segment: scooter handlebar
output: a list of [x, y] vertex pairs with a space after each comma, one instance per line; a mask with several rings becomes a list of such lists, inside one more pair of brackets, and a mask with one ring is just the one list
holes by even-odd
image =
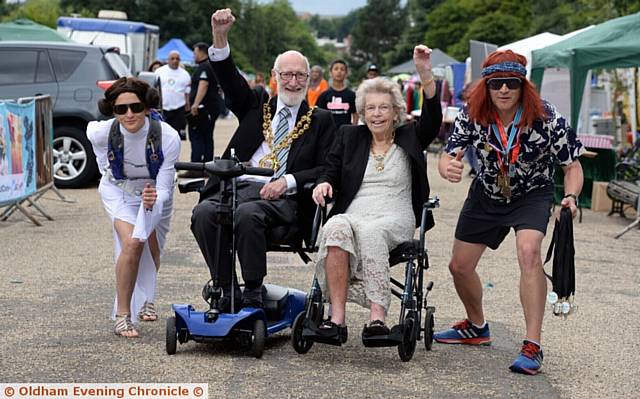
[[264, 176], [269, 177], [273, 175], [274, 173], [273, 169], [269, 168], [255, 167], [245, 167], [245, 174], [254, 175]]
[[205, 163], [199, 162], [175, 162], [174, 166], [176, 170], [186, 170], [199, 171], [203, 171]]
[[230, 160], [217, 160], [210, 162], [176, 162], [174, 166], [176, 170], [207, 171], [208, 173], [222, 177], [234, 177], [246, 174], [270, 177], [275, 173], [271, 168], [267, 168], [246, 166], [238, 162]]

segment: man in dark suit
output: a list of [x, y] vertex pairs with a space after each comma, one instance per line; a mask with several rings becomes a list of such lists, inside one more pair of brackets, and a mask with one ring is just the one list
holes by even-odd
[[[269, 101], [263, 96], [258, 96], [239, 73], [230, 55], [227, 34], [236, 20], [229, 9], [215, 11], [212, 17], [213, 46], [209, 48], [209, 58], [225, 94], [230, 99], [229, 107], [239, 120], [239, 125], [223, 155], [227, 159], [232, 148], [240, 161], [256, 166], [273, 168], [275, 177], [245, 176], [238, 178], [237, 189], [238, 206], [235, 217], [235, 241], [245, 286], [242, 306], [262, 306], [263, 277], [267, 274], [266, 265], [267, 233], [274, 226], [297, 224], [303, 234], [310, 229], [314, 206], [310, 196], [299, 194], [305, 183], [312, 182], [323, 172], [325, 158], [334, 136], [335, 127], [330, 112], [319, 109], [310, 109], [304, 100], [309, 80], [309, 63], [303, 55], [296, 51], [287, 51], [277, 57], [272, 74], [278, 82], [278, 95]], [[229, 267], [231, 260], [231, 228], [223, 230], [219, 266], [214, 261], [217, 229], [216, 216], [218, 208], [215, 202], [222, 195], [218, 192], [219, 180], [211, 178], [201, 193], [200, 203], [193, 210], [191, 228], [210, 269], [218, 272], [220, 286], [223, 290], [222, 311], [230, 306], [231, 271]]]

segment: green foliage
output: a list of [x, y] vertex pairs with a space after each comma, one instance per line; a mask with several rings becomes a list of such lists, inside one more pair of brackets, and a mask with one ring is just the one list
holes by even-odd
[[7, 21], [9, 20], [9, 16], [14, 10], [18, 8], [18, 5], [13, 3], [11, 4], [7, 4], [6, 0], [0, 0], [0, 21]]
[[400, 43], [402, 33], [409, 25], [404, 8], [400, 7], [400, 0], [368, 0], [367, 5], [359, 10], [357, 14], [357, 19], [352, 32], [353, 41], [351, 54], [358, 60], [365, 62], [372, 62], [378, 64], [382, 64], [384, 59], [383, 54], [392, 49]]
[[463, 60], [468, 56], [470, 39], [489, 42], [500, 45], [526, 37], [530, 30], [531, 2], [508, 0], [504, 1], [492, 0], [445, 0], [433, 9], [427, 17], [428, 28], [424, 40], [431, 47], [441, 49], [455, 58]]
[[0, 5], [0, 15], [3, 15], [5, 10], [9, 11], [6, 16], [1, 17], [3, 21], [10, 21], [23, 18], [32, 20], [37, 23], [48, 26], [55, 29], [57, 25], [57, 19], [60, 13], [60, 4], [59, 0], [30, 0], [18, 7], [10, 7], [4, 4]]
[[425, 44], [435, 48], [439, 48], [456, 58], [463, 59], [468, 56], [468, 44], [470, 39], [485, 41], [498, 45], [502, 45], [540, 33], [547, 31], [558, 34], [564, 34], [593, 24], [597, 24], [610, 19], [640, 11], [640, 0], [575, 0], [571, 1], [557, 0], [527, 0], [523, 1], [509, 0], [445, 0], [440, 2], [426, 16], [427, 28], [424, 36]]
[[215, 9], [230, 7], [238, 19], [229, 35], [235, 61], [243, 70], [269, 72], [276, 56], [287, 49], [299, 50], [308, 57], [311, 63], [325, 66], [339, 55], [332, 46], [318, 47], [312, 34], [342, 40], [351, 34], [352, 40], [351, 54], [346, 58], [350, 65], [353, 79], [362, 75], [366, 64], [375, 62], [384, 69], [410, 59], [413, 47], [419, 43], [438, 48], [461, 60], [467, 57], [469, 39], [485, 41], [500, 45], [546, 31], [562, 34], [616, 17], [640, 11], [640, 0], [381, 0], [368, 0], [367, 5], [341, 17], [327, 17], [313, 16], [304, 23], [298, 18], [287, 0], [275, 0], [269, 3], [259, 0], [112, 0], [30, 0], [22, 4], [7, 4], [6, 0], [0, 0], [0, 18], [5, 21], [20, 18], [27, 18], [55, 28], [57, 16], [76, 14], [88, 17], [96, 17], [99, 10], [107, 8], [126, 12], [130, 20], [141, 21], [160, 26], [160, 43], [177, 36], [190, 45], [202, 41], [211, 43], [210, 16]]
[[[234, 58], [240, 67], [250, 72], [260, 71], [268, 73], [271, 69], [276, 56], [289, 49], [298, 50], [308, 57], [310, 62], [324, 64], [325, 60], [324, 53], [317, 45], [307, 26], [298, 19], [294, 11], [286, 0], [277, 0], [272, 3], [261, 5], [253, 1], [245, 1], [240, 11], [237, 15], [238, 20], [230, 33], [230, 40], [234, 53]], [[243, 55], [239, 59], [238, 52]]]
[[427, 30], [428, 26], [426, 17], [435, 6], [442, 2], [442, 0], [407, 0], [406, 11], [409, 24], [408, 29], [404, 29], [399, 43], [390, 51], [385, 54], [386, 66], [390, 67], [406, 61], [412, 57], [413, 49], [415, 45], [423, 42], [424, 34]]

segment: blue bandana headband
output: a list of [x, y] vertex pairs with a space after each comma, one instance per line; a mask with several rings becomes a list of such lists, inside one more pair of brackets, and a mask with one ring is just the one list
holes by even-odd
[[494, 73], [499, 72], [514, 72], [526, 77], [527, 72], [526, 68], [522, 64], [515, 62], [501, 62], [503, 63], [494, 64], [487, 67], [483, 69], [481, 75], [485, 77]]

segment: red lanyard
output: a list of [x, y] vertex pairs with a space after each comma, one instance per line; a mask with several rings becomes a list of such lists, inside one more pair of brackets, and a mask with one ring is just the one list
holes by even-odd
[[[502, 146], [505, 151], [507, 158], [506, 162], [502, 162], [501, 152], [496, 150], [496, 153], [501, 170], [506, 171], [507, 169], [507, 164], [514, 164], [519, 155], [520, 149], [520, 135], [519, 128], [516, 134], [516, 142], [513, 147], [511, 151], [511, 155], [508, 154], [509, 150], [508, 145], [509, 145], [508, 140], [509, 141], [502, 122], [496, 114], [495, 121], [496, 119], [495, 125], [497, 126], [502, 144]], [[516, 121], [514, 119], [514, 126], [512, 126], [512, 130], [517, 128], [515, 125]]]

